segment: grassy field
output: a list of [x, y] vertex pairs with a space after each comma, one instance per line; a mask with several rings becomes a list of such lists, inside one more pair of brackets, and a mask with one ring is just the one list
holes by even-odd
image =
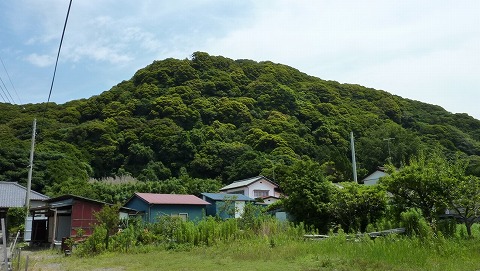
[[321, 241], [259, 238], [252, 240], [237, 240], [208, 247], [201, 247], [179, 246], [168, 249], [164, 247], [144, 246], [127, 253], [117, 253], [109, 252], [93, 257], [79, 257], [74, 254], [66, 257], [55, 251], [45, 251], [32, 253], [30, 257], [29, 270], [106, 270], [110, 271], [119, 270], [240, 270], [302, 270], [306, 271], [323, 270], [403, 270], [460, 270], [464, 271], [473, 270], [480, 270], [480, 242], [476, 239], [424, 239], [401, 237], [396, 236], [377, 239], [373, 241], [366, 238], [361, 240], [347, 241], [343, 238], [332, 238]]

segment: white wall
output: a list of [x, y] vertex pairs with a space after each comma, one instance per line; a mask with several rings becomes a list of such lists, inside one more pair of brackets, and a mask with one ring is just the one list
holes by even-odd
[[275, 186], [269, 182], [264, 180], [260, 180], [248, 186], [248, 194], [247, 196], [251, 198], [255, 198], [254, 194], [254, 190], [268, 190], [269, 192], [268, 196], [274, 196], [274, 190]]
[[235, 201], [235, 218], [239, 218], [243, 215], [245, 204], [245, 202], [243, 201]]

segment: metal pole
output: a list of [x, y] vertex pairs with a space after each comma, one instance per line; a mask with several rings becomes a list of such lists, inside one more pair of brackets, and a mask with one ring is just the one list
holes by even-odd
[[354, 136], [352, 131], [350, 134], [351, 140], [351, 144], [352, 166], [354, 182], [358, 184], [357, 176], [356, 163], [355, 151], [354, 142]]
[[33, 123], [33, 127], [31, 143], [31, 149], [29, 163], [28, 180], [27, 185], [27, 189], [25, 203], [27, 214], [28, 218], [28, 214], [30, 205], [30, 196], [31, 184], [33, 168], [34, 149], [35, 143], [36, 123], [36, 119], [34, 119]]

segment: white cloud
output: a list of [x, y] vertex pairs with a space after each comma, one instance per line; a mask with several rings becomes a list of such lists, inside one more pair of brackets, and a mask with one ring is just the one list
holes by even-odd
[[55, 61], [53, 57], [50, 55], [39, 55], [35, 53], [28, 55], [26, 58], [27, 61], [36, 66], [41, 67], [46, 67], [50, 66], [55, 63], [53, 62]]
[[[102, 91], [106, 82], [118, 82], [132, 76], [134, 72], [155, 60], [170, 57], [185, 58], [195, 51], [202, 51], [235, 59], [246, 58], [257, 60], [268, 60], [292, 66], [303, 72], [326, 79], [359, 84], [382, 89], [405, 97], [438, 104], [456, 112], [476, 107], [475, 100], [480, 85], [476, 73], [480, 70], [478, 49], [480, 45], [480, 1], [468, 0], [457, 2], [442, 0], [417, 1], [413, 0], [395, 1], [373, 0], [366, 1], [294, 0], [236, 1], [203, 0], [194, 2], [186, 0], [170, 1], [86, 0], [73, 2], [60, 59], [76, 69], [68, 77], [89, 78], [91, 86], [102, 85]], [[0, 12], [8, 21], [6, 29], [12, 29], [23, 40], [2, 50], [18, 50], [16, 55], [40, 67], [53, 64], [69, 1], [54, 0], [34, 1], [10, 0], [13, 8], [7, 12]], [[474, 116], [480, 119], [480, 108]], [[0, 2], [0, 8], [10, 7]], [[51, 52], [51, 58], [45, 52]]]
[[80, 61], [84, 57], [92, 59], [96, 61], [107, 62], [113, 64], [119, 64], [131, 61], [133, 58], [130, 56], [117, 51], [112, 45], [112, 47], [96, 44], [88, 44], [76, 46], [68, 53], [67, 57], [72, 59], [75, 61]]
[[[369, 1], [367, 5], [364, 1], [286, 1], [256, 1], [257, 9], [252, 22], [240, 29], [234, 29], [223, 37], [210, 39], [204, 50], [219, 55], [225, 55], [232, 58], [249, 58], [257, 60], [269, 60], [289, 65], [309, 74], [325, 79], [354, 83], [385, 90], [406, 97], [440, 105], [454, 112], [462, 112], [471, 104], [470, 108], [477, 107], [471, 98], [474, 94], [466, 89], [478, 89], [479, 85], [476, 74], [480, 69], [480, 54], [478, 54], [480, 31], [480, 1], [453, 2], [449, 1]], [[480, 108], [474, 111], [468, 110], [477, 117], [480, 118]]]

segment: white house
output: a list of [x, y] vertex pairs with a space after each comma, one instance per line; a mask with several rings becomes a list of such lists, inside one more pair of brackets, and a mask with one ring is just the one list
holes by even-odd
[[254, 177], [242, 180], [236, 181], [220, 189], [220, 192], [224, 193], [233, 194], [239, 194], [244, 195], [251, 198], [255, 198], [267, 199], [268, 201], [264, 203], [270, 204], [274, 202], [272, 199], [276, 198], [277, 199], [281, 197], [281, 193], [279, 191], [279, 186], [275, 183], [267, 178], [263, 176]]

